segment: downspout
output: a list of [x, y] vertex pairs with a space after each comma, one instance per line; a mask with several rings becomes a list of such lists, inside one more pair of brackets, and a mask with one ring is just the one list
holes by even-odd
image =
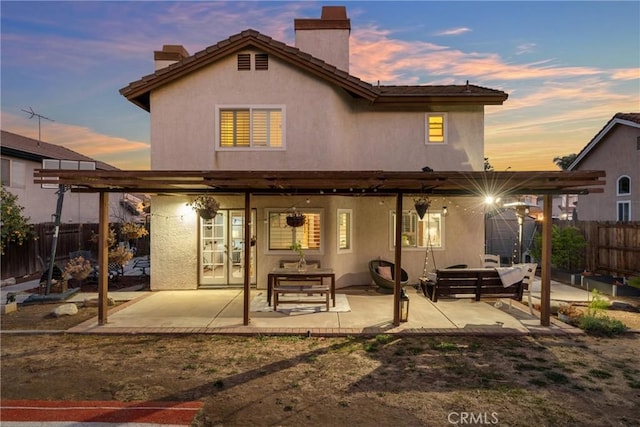
[[394, 326], [400, 326], [400, 311], [401, 279], [402, 265], [401, 267], [402, 244], [403, 207], [403, 193], [398, 191], [396, 198], [396, 217], [395, 240], [394, 278], [395, 282], [394, 287], [394, 307], [393, 322]]

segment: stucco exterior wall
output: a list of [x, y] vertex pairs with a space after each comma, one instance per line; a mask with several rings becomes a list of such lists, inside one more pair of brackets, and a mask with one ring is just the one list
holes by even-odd
[[[604, 137], [592, 150], [579, 166], [579, 170], [606, 170], [606, 183], [603, 193], [595, 193], [578, 196], [577, 214], [579, 220], [598, 221], [617, 221], [617, 201], [631, 200], [631, 221], [640, 221], [640, 150], [638, 150], [637, 142], [640, 135], [640, 129], [628, 126], [617, 125], [607, 133]], [[618, 178], [625, 175], [631, 178], [631, 196], [617, 196], [617, 184]]]
[[[305, 256], [307, 260], [319, 260], [323, 266], [333, 268], [336, 274], [336, 284], [338, 288], [372, 283], [368, 270], [368, 261], [379, 258], [394, 261], [394, 249], [391, 243], [392, 229], [391, 212], [395, 210], [395, 197], [374, 197], [318, 196], [310, 198], [310, 202], [300, 208], [323, 209], [322, 252], [306, 251]], [[186, 204], [190, 199], [185, 196], [152, 196], [151, 245], [151, 290], [168, 290], [197, 289], [199, 285], [198, 271], [198, 217]], [[432, 201], [432, 210], [439, 211], [446, 205], [449, 212], [444, 221], [445, 246], [429, 254], [428, 271], [454, 264], [466, 263], [470, 266], [479, 266], [479, 256], [483, 251], [482, 211], [479, 202], [470, 198], [437, 198]], [[258, 238], [256, 254], [256, 286], [261, 289], [266, 289], [267, 274], [283, 259], [296, 259], [297, 255], [292, 251], [268, 251], [266, 221], [267, 209], [289, 209], [292, 203], [301, 202], [293, 197], [253, 196], [250, 204], [256, 213], [256, 234]], [[353, 250], [348, 253], [337, 253], [336, 217], [338, 209], [351, 209], [353, 217]], [[402, 266], [409, 274], [411, 282], [415, 283], [422, 274], [424, 266], [425, 248], [410, 249], [404, 248]], [[215, 195], [222, 209], [243, 209], [244, 196]], [[413, 209], [413, 198], [405, 198], [402, 205], [405, 210]]]
[[[57, 197], [57, 189], [44, 189], [39, 185], [33, 183], [34, 170], [42, 167], [41, 163], [7, 156], [2, 157], [17, 162], [22, 162], [25, 166], [25, 172], [24, 185], [12, 185], [4, 188], [18, 197], [17, 203], [25, 208], [22, 215], [30, 218], [28, 223], [33, 224], [54, 222], [52, 215], [56, 213]], [[61, 219], [62, 223], [98, 223], [99, 194], [75, 193], [68, 190], [65, 194]], [[119, 204], [122, 194], [113, 192], [109, 197], [109, 208], [110, 220], [115, 220], [122, 209]]]
[[[430, 106], [431, 111], [448, 113], [448, 143], [443, 145], [425, 144], [425, 111], [378, 111], [364, 102], [356, 101], [343, 92], [270, 56], [268, 71], [237, 71], [236, 55], [232, 55], [210, 67], [152, 92], [151, 137], [151, 167], [155, 170], [185, 169], [255, 170], [418, 170], [427, 165], [437, 170], [482, 170], [484, 146], [484, 120], [483, 107], [458, 107]], [[283, 106], [285, 113], [285, 149], [278, 151], [215, 151], [215, 136], [216, 106], [274, 105]]]
[[323, 29], [321, 30], [296, 30], [295, 35], [295, 46], [301, 50], [323, 60], [329, 64], [336, 66], [339, 70], [349, 71], [349, 39], [350, 31], [346, 29]]

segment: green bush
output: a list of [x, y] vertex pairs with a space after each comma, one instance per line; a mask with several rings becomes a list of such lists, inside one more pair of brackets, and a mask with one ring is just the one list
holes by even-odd
[[591, 335], [612, 337], [612, 336], [623, 333], [628, 329], [621, 321], [602, 315], [585, 314], [578, 319], [578, 327]]
[[[568, 270], [574, 269], [583, 265], [583, 255], [584, 249], [587, 245], [586, 240], [577, 227], [572, 226], [564, 227], [559, 227], [553, 224], [552, 229], [552, 244], [551, 262], [554, 266]], [[534, 243], [531, 252], [535, 259], [541, 259], [542, 247], [542, 237], [540, 233], [536, 233]]]
[[1, 239], [0, 254], [5, 255], [5, 250], [10, 243], [21, 245], [26, 241], [33, 238], [34, 234], [32, 226], [28, 224], [29, 218], [23, 216], [22, 211], [25, 209], [17, 203], [18, 196], [14, 195], [1, 186], [0, 188], [1, 204], [1, 217], [2, 227], [0, 227]]

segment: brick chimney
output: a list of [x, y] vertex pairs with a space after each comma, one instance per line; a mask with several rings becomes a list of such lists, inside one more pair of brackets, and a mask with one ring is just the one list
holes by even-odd
[[163, 45], [162, 51], [154, 51], [155, 70], [161, 69], [181, 60], [189, 56], [189, 55], [185, 48], [181, 45]]
[[344, 71], [349, 72], [349, 49], [350, 21], [347, 17], [346, 6], [323, 6], [320, 19], [294, 19], [295, 39], [295, 46], [304, 52], [308, 53]]

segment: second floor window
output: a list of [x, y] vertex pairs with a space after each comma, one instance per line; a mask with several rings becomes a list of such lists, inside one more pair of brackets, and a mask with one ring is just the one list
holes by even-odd
[[631, 215], [630, 211], [631, 205], [629, 201], [620, 201], [622, 202], [617, 202], [617, 221], [626, 222], [630, 221], [630, 217]]
[[246, 107], [232, 108], [220, 107], [218, 111], [217, 134], [218, 138], [217, 149], [282, 149], [284, 145], [284, 139], [283, 130], [284, 120], [283, 107]]
[[25, 188], [26, 178], [26, 164], [23, 162], [5, 158], [2, 158], [1, 171], [2, 178], [1, 176], [2, 185], [15, 188]]
[[619, 178], [618, 177], [617, 186], [617, 195], [630, 195], [631, 192], [630, 187], [630, 178], [627, 176], [623, 176]]
[[430, 113], [426, 115], [426, 144], [442, 144], [447, 142], [446, 134], [447, 132], [447, 118], [445, 113]]

